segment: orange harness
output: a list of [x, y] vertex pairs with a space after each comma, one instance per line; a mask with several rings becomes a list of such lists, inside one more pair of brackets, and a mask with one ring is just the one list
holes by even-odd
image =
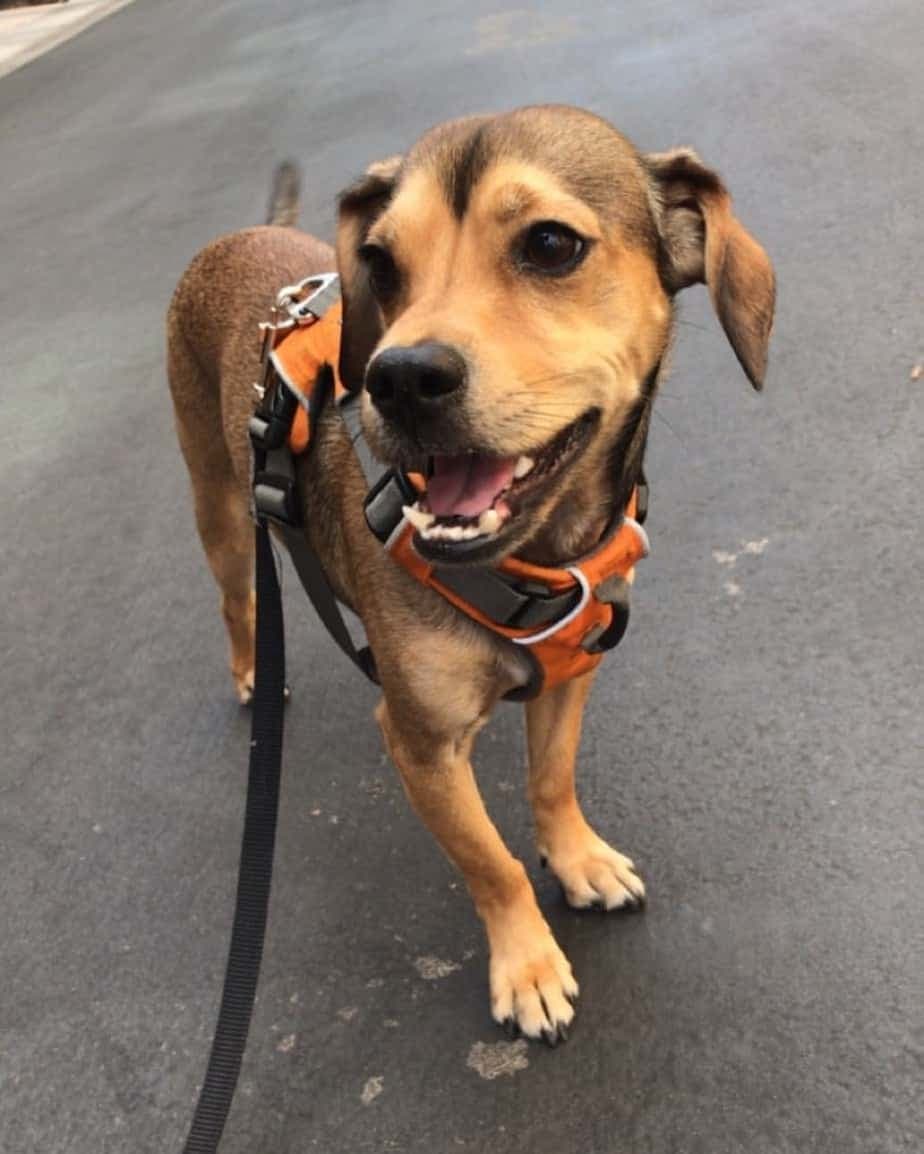
[[458, 571], [463, 578], [461, 591], [447, 585], [448, 570], [438, 571], [413, 549], [413, 527], [403, 520], [388, 548], [391, 556], [419, 581], [431, 587], [468, 616], [526, 650], [540, 668], [542, 689], [551, 688], [596, 668], [605, 652], [620, 641], [628, 624], [629, 592], [635, 564], [649, 553], [647, 535], [635, 518], [637, 497], [634, 491], [624, 518], [596, 549], [565, 568], [541, 567], [513, 557], [505, 558], [494, 571], [513, 579], [513, 585], [528, 589], [541, 589], [552, 595], [570, 595], [571, 604], [558, 619], [539, 629], [520, 628], [495, 621], [464, 594], [464, 570]]
[[[413, 548], [414, 528], [399, 510], [427, 486], [424, 477], [396, 473], [374, 464], [361, 442], [356, 398], [343, 387], [337, 371], [341, 330], [341, 301], [330, 301], [323, 310], [306, 308], [315, 298], [306, 299], [294, 324], [269, 325], [264, 350], [265, 380], [270, 405], [255, 419], [266, 442], [282, 442], [294, 457], [309, 451], [313, 420], [332, 390], [368, 476], [370, 468], [378, 471], [366, 502], [367, 521], [393, 559], [417, 580], [435, 590], [467, 616], [512, 643], [532, 658], [534, 677], [519, 697], [532, 696], [596, 668], [605, 652], [619, 642], [628, 623], [629, 591], [636, 563], [648, 554], [648, 538], [637, 517], [644, 515], [638, 487], [634, 488], [626, 510], [595, 549], [563, 568], [547, 568], [509, 556], [493, 568], [438, 566], [423, 559]], [[256, 512], [279, 520], [279, 503], [260, 496], [260, 474], [254, 485]], [[276, 434], [267, 433], [266, 415], [280, 423]], [[380, 514], [382, 494], [388, 495], [386, 517]]]

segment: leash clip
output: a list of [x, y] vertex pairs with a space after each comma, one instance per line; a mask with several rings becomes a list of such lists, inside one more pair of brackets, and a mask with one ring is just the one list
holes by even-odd
[[261, 383], [254, 382], [254, 388], [262, 401], [268, 384], [267, 377], [270, 354], [279, 342], [282, 336], [299, 327], [306, 327], [317, 323], [340, 298], [339, 276], [336, 272], [314, 275], [280, 289], [270, 313], [270, 319], [258, 325], [263, 337], [260, 356], [260, 363], [263, 370], [263, 379]]
[[271, 334], [313, 324], [321, 319], [340, 298], [339, 277], [335, 272], [311, 276], [279, 290], [271, 314], [271, 320], [260, 324], [261, 331]]
[[271, 355], [283, 336], [296, 328], [308, 327], [318, 322], [340, 298], [339, 277], [335, 272], [311, 276], [279, 290], [268, 321], [259, 323], [262, 339], [260, 356], [261, 380], [252, 383], [258, 398], [258, 410], [250, 425], [251, 436], [262, 449], [278, 448], [288, 435], [298, 401], [292, 388], [282, 388], [272, 363]]

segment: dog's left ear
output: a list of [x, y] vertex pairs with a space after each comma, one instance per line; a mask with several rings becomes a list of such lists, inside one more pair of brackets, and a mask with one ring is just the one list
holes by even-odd
[[397, 156], [371, 165], [360, 179], [341, 193], [339, 199], [339, 219], [336, 246], [337, 260], [341, 283], [343, 322], [339, 366], [340, 378], [348, 390], [357, 392], [362, 388], [367, 363], [383, 332], [382, 317], [368, 281], [368, 275], [357, 254], [375, 220], [384, 211], [394, 191], [402, 158]]
[[741, 365], [755, 389], [762, 389], [775, 304], [775, 280], [772, 265], [765, 251], [733, 215], [731, 198], [718, 175], [704, 165], [691, 149], [679, 149], [668, 153], [648, 154], [642, 158], [650, 175], [653, 207], [661, 239], [661, 277], [670, 294], [694, 283], [706, 283], [714, 308]]

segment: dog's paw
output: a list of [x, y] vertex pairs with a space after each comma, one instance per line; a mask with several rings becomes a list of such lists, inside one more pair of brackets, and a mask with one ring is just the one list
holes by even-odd
[[637, 909], [644, 905], [646, 898], [645, 886], [636, 872], [633, 861], [615, 850], [589, 829], [587, 834], [579, 844], [563, 847], [556, 847], [556, 851], [544, 854], [544, 858], [561, 883], [566, 900], [574, 909], [604, 909], [608, 911], [620, 909]]
[[238, 698], [241, 705], [246, 706], [250, 705], [253, 699], [255, 674], [253, 667], [241, 673], [232, 670], [235, 686]]
[[540, 914], [540, 925], [528, 933], [516, 936], [508, 932], [503, 934], [500, 941], [492, 942], [490, 969], [491, 1006], [493, 1018], [513, 1036], [521, 1034], [531, 1039], [541, 1039], [553, 1046], [566, 1039], [575, 1014], [574, 1003], [580, 990], [567, 960]]

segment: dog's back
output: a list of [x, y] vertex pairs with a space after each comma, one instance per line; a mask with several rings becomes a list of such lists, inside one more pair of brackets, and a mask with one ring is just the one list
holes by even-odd
[[197, 523], [211, 568], [222, 590], [222, 609], [231, 637], [231, 666], [240, 699], [246, 703], [252, 694], [252, 531], [248, 507], [249, 457], [247, 426], [255, 398], [253, 383], [257, 380], [260, 342], [259, 323], [267, 318], [275, 295], [283, 285], [334, 267], [334, 251], [322, 242], [293, 228], [298, 216], [299, 173], [293, 164], [282, 164], [275, 173], [266, 225], [227, 234], [210, 243], [195, 256], [178, 283], [167, 314], [167, 367], [179, 442], [191, 476]]

